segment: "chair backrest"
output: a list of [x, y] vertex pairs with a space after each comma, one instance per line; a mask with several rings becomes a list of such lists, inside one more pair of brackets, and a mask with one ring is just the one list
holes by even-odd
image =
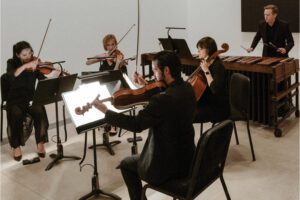
[[10, 88], [10, 81], [9, 76], [6, 72], [5, 74], [2, 74], [1, 77], [1, 103], [2, 103], [7, 100], [8, 93]]
[[250, 89], [250, 79], [246, 76], [242, 74], [238, 73], [234, 73], [231, 77], [230, 84], [229, 94], [231, 113], [231, 119], [234, 120], [246, 120], [248, 116], [249, 111]]
[[226, 120], [215, 126], [204, 133], [199, 140], [197, 146], [196, 153], [194, 157], [194, 162], [191, 174], [190, 173], [191, 177], [187, 194], [187, 199], [192, 199], [192, 197], [196, 196], [200, 193], [220, 176], [223, 172], [229, 146], [232, 133], [233, 125], [232, 120]]

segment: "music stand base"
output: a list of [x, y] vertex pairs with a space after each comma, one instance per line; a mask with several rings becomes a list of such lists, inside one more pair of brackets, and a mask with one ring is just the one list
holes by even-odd
[[57, 147], [57, 154], [50, 154], [50, 158], [54, 159], [48, 164], [48, 165], [45, 170], [46, 171], [50, 170], [54, 165], [58, 162], [63, 159], [70, 159], [79, 160], [82, 158], [75, 156], [64, 156], [63, 153], [63, 148], [62, 144], [58, 144]]
[[[95, 147], [106, 147], [106, 149], [111, 155], [115, 155], [115, 153], [112, 147], [121, 143], [121, 141], [114, 141], [110, 142], [109, 140], [109, 136], [107, 132], [104, 132], [103, 135], [103, 143], [101, 144], [96, 144]], [[94, 148], [94, 145], [93, 145], [88, 148], [90, 149]]]
[[[137, 136], [136, 138], [136, 142], [141, 141], [143, 140], [141, 136]], [[134, 138], [127, 138], [127, 141], [130, 143], [134, 142]]]
[[93, 196], [98, 196], [100, 195], [110, 197], [113, 199], [120, 200], [122, 199], [118, 196], [114, 194], [105, 192], [103, 190], [99, 189], [98, 175], [94, 175], [92, 178], [92, 191], [89, 193], [80, 198], [79, 200], [84, 200], [88, 199]]

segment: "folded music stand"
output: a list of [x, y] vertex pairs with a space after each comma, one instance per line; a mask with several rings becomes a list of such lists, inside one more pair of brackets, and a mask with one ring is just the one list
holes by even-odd
[[[64, 92], [72, 90], [74, 86], [77, 77], [77, 73], [72, 75], [64, 76], [56, 78], [51, 79], [47, 79], [39, 81], [37, 87], [35, 91], [32, 105], [45, 105], [53, 103], [55, 103], [56, 122], [57, 138], [57, 154], [50, 154], [50, 157], [53, 159], [51, 163], [49, 163], [45, 170], [47, 171], [51, 169], [58, 161], [64, 159], [64, 158], [71, 159], [79, 160], [80, 158], [81, 157], [73, 156], [65, 156], [63, 153], [63, 146], [61, 142], [59, 130], [58, 104], [58, 102], [62, 100], [61, 94]], [[65, 109], [63, 105], [63, 115], [65, 135], [67, 135], [65, 116]]]

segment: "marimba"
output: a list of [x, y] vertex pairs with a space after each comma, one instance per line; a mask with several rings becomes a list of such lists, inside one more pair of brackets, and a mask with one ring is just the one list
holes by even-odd
[[[294, 112], [295, 112], [296, 117], [299, 117], [299, 79], [298, 75], [299, 67], [299, 60], [291, 58], [281, 58], [259, 57], [252, 57], [230, 56], [222, 59], [227, 72], [229, 76], [236, 72], [241, 73], [249, 77], [251, 81], [251, 87], [250, 111], [249, 116], [251, 120], [273, 127], [275, 136], [279, 137], [283, 134], [278, 125], [281, 123]], [[279, 120], [278, 110], [287, 103], [291, 108]], [[292, 106], [293, 97], [295, 97], [295, 106]], [[278, 86], [281, 84], [284, 88], [279, 89]], [[294, 80], [292, 82], [292, 76], [294, 76]]]
[[[238, 72], [243, 74], [250, 78], [251, 91], [250, 92], [250, 98], [249, 119], [251, 120], [268, 126], [274, 128], [274, 135], [279, 138], [282, 134], [282, 131], [279, 127], [280, 122], [281, 123], [294, 112], [296, 117], [299, 117], [299, 79], [298, 75], [299, 67], [299, 60], [291, 58], [280, 58], [239, 56], [229, 56], [221, 58], [229, 77], [234, 73]], [[151, 64], [154, 54], [152, 53], [147, 53], [141, 55], [141, 64], [143, 71], [143, 77], [152, 77]], [[183, 65], [183, 72], [188, 75], [199, 65], [199, 60], [195, 59], [188, 59], [180, 58]], [[295, 105], [281, 118], [278, 114], [278, 109], [288, 103], [292, 105], [293, 98], [295, 98]], [[286, 81], [288, 83], [284, 89], [278, 89], [278, 85]], [[146, 74], [145, 68], [147, 64], [149, 67], [149, 72]]]

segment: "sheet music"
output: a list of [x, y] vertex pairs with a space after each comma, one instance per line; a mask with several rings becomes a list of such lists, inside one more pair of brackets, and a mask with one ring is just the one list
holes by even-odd
[[[94, 107], [93, 107], [87, 111], [84, 115], [77, 115], [75, 112], [75, 108], [84, 106], [88, 103], [90, 103], [95, 99], [98, 94], [100, 94], [100, 100], [106, 98], [111, 97], [109, 90], [106, 85], [102, 85], [101, 86], [99, 82], [91, 82], [93, 83], [84, 84], [80, 85], [78, 89], [68, 92], [62, 93], [62, 96], [68, 111], [76, 128], [83, 125], [98, 121], [99, 120], [104, 119], [105, 115], [100, 111]], [[123, 112], [127, 110], [120, 110], [115, 108], [111, 103], [112, 102], [104, 102], [104, 103], [108, 108], [109, 109], [119, 113]]]

